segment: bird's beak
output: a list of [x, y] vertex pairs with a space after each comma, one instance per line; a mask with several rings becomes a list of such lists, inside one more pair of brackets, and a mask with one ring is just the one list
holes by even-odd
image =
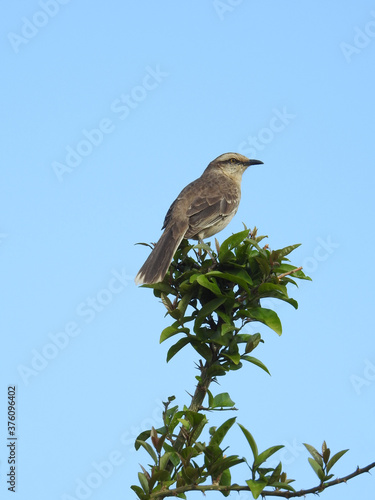
[[245, 164], [248, 166], [254, 165], [263, 164], [263, 162], [259, 160], [253, 159], [249, 159]]

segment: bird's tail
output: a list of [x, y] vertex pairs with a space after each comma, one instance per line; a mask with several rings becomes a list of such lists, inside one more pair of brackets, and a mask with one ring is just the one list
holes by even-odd
[[173, 257], [183, 238], [186, 230], [176, 231], [176, 226], [172, 226], [166, 228], [159, 240], [156, 244], [151, 253], [139, 271], [135, 278], [135, 284], [150, 284], [157, 283], [163, 280], [167, 272]]

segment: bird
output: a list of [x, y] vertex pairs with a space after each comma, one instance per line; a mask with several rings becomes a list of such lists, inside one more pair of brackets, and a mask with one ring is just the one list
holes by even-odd
[[147, 259], [135, 277], [135, 283], [139, 285], [159, 283], [164, 279], [174, 255], [183, 239], [192, 239], [201, 242], [205, 239], [214, 235], [226, 227], [237, 212], [241, 196], [241, 185], [242, 175], [250, 165], [264, 164], [261, 160], [250, 159], [241, 154], [230, 152], [221, 155], [211, 161], [200, 177], [186, 186], [171, 205], [167, 213], [162, 227], [164, 231]]

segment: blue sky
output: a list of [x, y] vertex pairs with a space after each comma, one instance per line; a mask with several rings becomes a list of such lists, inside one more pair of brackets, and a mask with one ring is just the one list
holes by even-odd
[[[287, 446], [279, 456], [290, 476], [298, 479], [297, 488], [314, 486], [316, 481], [301, 442], [320, 447], [324, 438], [333, 451], [350, 448], [335, 469], [340, 477], [374, 460], [375, 352], [373, 330], [374, 291], [371, 277], [374, 240], [374, 97], [375, 13], [373, 2], [268, 2], [264, 4], [243, 1], [129, 2], [111, 0], [100, 6], [83, 1], [44, 0], [10, 3], [1, 18], [2, 102], [0, 257], [1, 266], [0, 435], [0, 497], [11, 498], [6, 482], [8, 451], [6, 444], [7, 386], [17, 386], [17, 491], [19, 500], [132, 499], [129, 486], [137, 482], [138, 462], [147, 463], [146, 457], [131, 446], [140, 430], [161, 424], [161, 402], [174, 393], [181, 405], [187, 403], [196, 376], [193, 352], [180, 353], [166, 366], [167, 343], [159, 345], [160, 331], [169, 324], [162, 307], [149, 290], [137, 288], [132, 281], [149, 252], [135, 242], [157, 241], [167, 208], [183, 187], [200, 175], [210, 161], [224, 152], [237, 151], [265, 162], [248, 170], [243, 178], [241, 206], [235, 218], [218, 237], [220, 241], [244, 226], [257, 226], [273, 249], [302, 242], [291, 258], [313, 278], [290, 293], [299, 301], [299, 309], [273, 304], [283, 321], [283, 336], [260, 328], [266, 342], [256, 354], [270, 369], [272, 378], [252, 365], [230, 375], [217, 390], [230, 393], [238, 408], [237, 419], [252, 432], [262, 450], [277, 443]], [[321, 495], [327, 500], [366, 497], [375, 488], [372, 476], [364, 475]], [[233, 430], [229, 452], [251, 455], [239, 431]], [[238, 469], [234, 480], [243, 481], [246, 469]], [[213, 425], [222, 417], [212, 415]], [[251, 498], [243, 492], [239, 500]]]

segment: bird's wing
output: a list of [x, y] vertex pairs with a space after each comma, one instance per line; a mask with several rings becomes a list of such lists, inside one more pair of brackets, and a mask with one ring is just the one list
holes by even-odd
[[187, 211], [187, 215], [189, 219], [189, 228], [186, 234], [186, 237], [191, 237], [195, 236], [203, 230], [215, 225], [227, 217], [233, 214], [238, 208], [238, 196], [232, 191], [230, 190], [225, 192], [224, 197], [222, 192], [216, 194], [211, 192], [209, 195], [195, 198], [193, 202]]
[[238, 207], [240, 196], [240, 188], [235, 185], [231, 182], [226, 182], [226, 179], [209, 179], [204, 183], [200, 182], [201, 178], [192, 182], [184, 189], [170, 207], [164, 220], [163, 229], [168, 226], [172, 219], [181, 220], [180, 215], [189, 226], [187, 231], [185, 237], [190, 238], [195, 236], [203, 230], [213, 226], [227, 217], [234, 214]]

